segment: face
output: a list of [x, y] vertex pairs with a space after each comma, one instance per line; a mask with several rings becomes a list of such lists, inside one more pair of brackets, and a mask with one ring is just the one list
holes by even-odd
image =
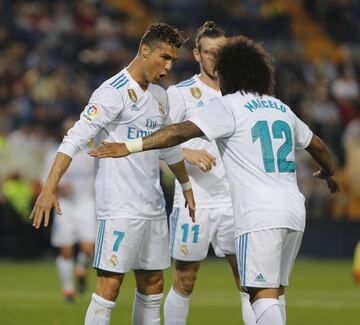
[[146, 81], [153, 83], [159, 83], [160, 79], [167, 75], [171, 69], [175, 60], [178, 58], [179, 50], [176, 46], [162, 42], [158, 45], [152, 49], [147, 45], [143, 44], [141, 48], [141, 52], [143, 59], [143, 70]]
[[200, 68], [200, 72], [206, 75], [213, 80], [216, 80], [216, 76], [214, 70], [215, 58], [220, 47], [226, 43], [226, 37], [222, 36], [223, 37], [213, 38], [204, 37], [200, 39], [199, 48], [193, 50], [194, 57], [197, 62], [199, 62]]

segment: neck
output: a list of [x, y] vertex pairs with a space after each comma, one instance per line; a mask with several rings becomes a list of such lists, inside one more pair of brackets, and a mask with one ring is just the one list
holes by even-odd
[[218, 80], [216, 78], [215, 80], [211, 78], [203, 71], [201, 71], [199, 75], [199, 79], [208, 86], [212, 88], [217, 91], [221, 90], [220, 89], [218, 84]]
[[148, 87], [149, 83], [145, 78], [143, 71], [141, 67], [141, 62], [139, 56], [136, 56], [132, 61], [127, 67], [127, 70], [130, 75], [139, 85], [144, 91], [146, 91]]

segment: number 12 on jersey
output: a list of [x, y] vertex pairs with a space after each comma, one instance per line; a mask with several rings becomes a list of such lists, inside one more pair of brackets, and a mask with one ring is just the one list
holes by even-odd
[[278, 172], [295, 172], [296, 166], [295, 162], [286, 160], [286, 159], [289, 154], [293, 149], [293, 144], [291, 128], [286, 122], [281, 120], [276, 120], [272, 125], [272, 136], [271, 138], [269, 127], [267, 121], [259, 121], [255, 124], [251, 130], [252, 134], [252, 139], [253, 143], [260, 139], [262, 154], [263, 158], [264, 168], [267, 173], [275, 172], [275, 162], [272, 143], [272, 139], [283, 139], [285, 136], [285, 141], [280, 147], [277, 152], [277, 160]]

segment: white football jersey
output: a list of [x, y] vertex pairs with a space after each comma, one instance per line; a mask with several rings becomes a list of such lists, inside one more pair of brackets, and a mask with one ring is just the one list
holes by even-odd
[[[66, 154], [71, 157], [88, 143], [94, 136], [98, 146], [102, 141], [113, 142], [124, 142], [128, 140], [146, 136], [166, 125], [171, 123], [168, 114], [168, 103], [166, 91], [158, 85], [150, 84], [145, 92], [131, 76], [125, 68], [116, 75], [104, 82], [92, 95], [79, 120], [68, 133], [58, 151]], [[165, 150], [156, 150], [130, 155], [124, 158], [115, 158], [95, 159], [95, 186], [97, 219], [116, 218], [159, 219], [166, 218], [165, 203], [160, 185], [159, 170], [159, 158], [166, 160], [168, 164], [174, 164], [184, 159], [179, 145]]]
[[312, 138], [312, 131], [293, 113], [289, 107], [276, 98], [264, 95], [244, 94], [238, 92], [211, 101], [209, 105], [202, 111], [190, 118], [203, 132], [210, 141], [216, 139], [226, 170], [230, 186], [236, 226], [236, 236], [251, 231], [275, 228], [288, 228], [303, 231], [305, 226], [305, 216], [304, 197], [299, 191], [296, 178], [295, 149], [302, 149], [308, 146]]
[[[204, 172], [198, 167], [186, 162], [186, 166], [192, 185], [197, 208], [204, 208], [224, 206], [231, 206], [231, 199], [229, 186], [220, 154], [215, 141], [209, 142], [200, 138], [196, 138], [190, 140], [183, 144], [183, 147], [191, 149], [206, 150], [212, 155], [216, 157], [216, 165], [208, 172]], [[169, 87], [167, 91], [169, 99], [170, 109], [170, 116], [173, 123], [181, 122], [190, 118], [195, 112], [206, 110], [206, 106], [211, 99], [221, 97], [221, 92], [214, 89], [208, 86], [199, 79], [197, 75], [192, 76], [194, 77]], [[174, 207], [184, 207], [184, 200], [180, 184], [176, 180], [174, 199]]]

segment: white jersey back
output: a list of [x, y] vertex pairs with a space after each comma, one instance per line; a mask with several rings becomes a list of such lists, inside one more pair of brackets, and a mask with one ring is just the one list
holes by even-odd
[[[231, 202], [229, 186], [225, 173], [224, 167], [217, 147], [215, 141], [209, 142], [200, 138], [196, 138], [190, 140], [183, 144], [183, 147], [191, 149], [203, 149], [207, 151], [216, 158], [217, 165], [212, 168], [209, 172], [203, 172], [199, 167], [186, 163], [186, 167], [191, 181], [197, 208], [203, 208], [225, 206], [230, 206]], [[170, 108], [170, 116], [173, 123], [177, 123], [189, 119], [192, 115], [198, 111], [204, 110], [211, 99], [221, 97], [221, 92], [217, 91], [203, 83], [196, 74], [193, 77], [168, 88], [167, 93], [168, 93]], [[181, 185], [176, 180], [174, 199], [174, 207], [183, 207], [185, 202], [182, 193]]]
[[312, 139], [312, 133], [306, 125], [293, 113], [289, 107], [276, 98], [265, 95], [261, 97], [253, 94], [244, 94], [237, 92], [212, 101], [205, 110], [190, 118], [203, 132], [210, 141], [216, 139], [227, 173], [230, 185], [236, 225], [236, 235], [252, 231], [281, 227], [304, 231], [305, 217], [304, 198], [298, 189], [295, 168], [295, 149], [306, 148]]
[[[159, 86], [150, 84], [145, 92], [131, 76], [125, 68], [119, 73], [103, 83], [93, 94], [83, 112], [80, 119], [68, 133], [58, 151], [66, 154], [71, 157], [80, 149], [86, 145], [91, 138], [95, 137], [96, 142], [99, 146], [101, 141], [114, 142], [122, 142], [151, 134], [165, 125], [169, 124], [167, 95], [164, 89]], [[182, 159], [180, 147], [174, 147], [169, 150], [156, 150], [145, 152], [119, 159], [110, 158], [100, 159], [95, 159], [95, 187], [97, 215], [99, 219], [114, 218], [161, 219], [166, 218], [165, 203], [159, 180], [159, 154], [170, 164], [178, 162]]]

